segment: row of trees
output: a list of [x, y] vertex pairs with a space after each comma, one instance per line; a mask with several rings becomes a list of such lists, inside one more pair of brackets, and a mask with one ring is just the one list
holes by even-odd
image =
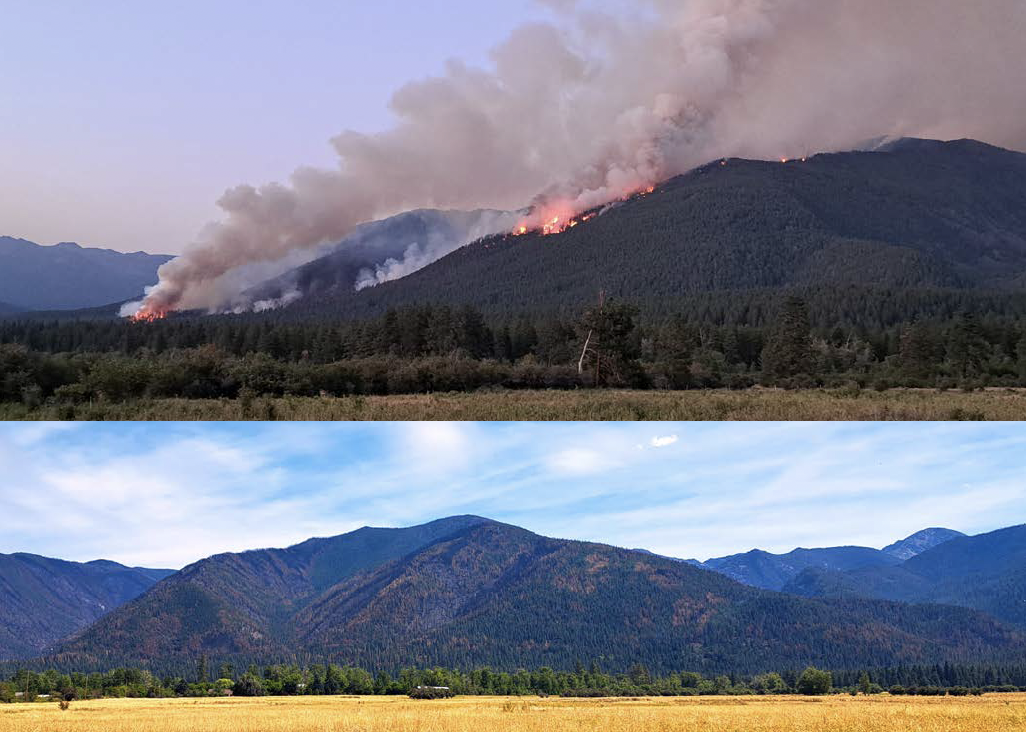
[[[193, 677], [160, 678], [144, 669], [122, 668], [103, 673], [77, 673], [17, 671], [0, 684], [0, 702], [33, 701], [41, 697], [67, 700], [112, 697], [239, 696], [287, 695], [397, 695], [414, 693], [418, 688], [443, 687], [458, 695], [665, 696], [776, 694], [882, 693], [927, 695], [976, 693], [1026, 690], [1026, 685], [1012, 683], [966, 686], [925, 683], [945, 673], [980, 679], [1026, 682], [1023, 668], [973, 667], [913, 667], [867, 671], [831, 672], [810, 667], [802, 671], [769, 672], [750, 676], [722, 675], [709, 678], [695, 672], [676, 672], [657, 677], [638, 663], [626, 673], [612, 674], [602, 672], [594, 662], [589, 668], [579, 663], [573, 671], [558, 671], [548, 668], [508, 672], [479, 669], [467, 672], [443, 668], [401, 670], [398, 675], [330, 664], [292, 665], [251, 666], [241, 673], [223, 663], [214, 674], [209, 673], [206, 658], [202, 658]], [[922, 679], [919, 683], [884, 685], [889, 679], [898, 677]]]
[[679, 318], [654, 325], [639, 324], [636, 307], [617, 301], [591, 308], [573, 320], [518, 321], [490, 326], [474, 308], [420, 307], [391, 311], [381, 318], [357, 323], [292, 325], [225, 318], [195, 319], [152, 324], [0, 322], [0, 390], [0, 401], [36, 404], [48, 400], [64, 403], [144, 397], [224, 398], [286, 394], [302, 396], [470, 391], [484, 387], [535, 388], [627, 387], [668, 389], [743, 388], [759, 384], [793, 387], [824, 385], [886, 388], [890, 386], [963, 387], [1026, 385], [1026, 321], [997, 319], [986, 323], [968, 311], [948, 322], [914, 322], [892, 331], [868, 332], [857, 329], [813, 330], [804, 300], [791, 296], [781, 304], [776, 320], [766, 328], [717, 327]]

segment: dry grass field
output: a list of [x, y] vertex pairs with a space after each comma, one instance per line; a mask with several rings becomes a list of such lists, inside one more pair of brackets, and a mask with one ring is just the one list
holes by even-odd
[[679, 730], [709, 732], [1008, 732], [1026, 729], [1026, 694], [963, 698], [941, 697], [712, 697], [576, 700], [525, 698], [461, 698], [443, 701], [412, 701], [403, 697], [327, 697], [236, 699], [109, 700], [74, 703], [64, 712], [54, 703], [0, 705], [0, 730], [7, 732], [507, 732], [675, 732]]
[[511, 391], [375, 397], [315, 398], [294, 397], [254, 399], [250, 401], [164, 399], [117, 403], [45, 406], [29, 410], [21, 405], [0, 406], [0, 419], [93, 420], [576, 420], [679, 420], [718, 421], [741, 420], [875, 421], [882, 420], [992, 420], [1015, 421], [1026, 420], [1026, 390], [1000, 389], [973, 392], [921, 390], [860, 391], [818, 389], [799, 391], [756, 389], [745, 391], [700, 391], [678, 392], [642, 391]]

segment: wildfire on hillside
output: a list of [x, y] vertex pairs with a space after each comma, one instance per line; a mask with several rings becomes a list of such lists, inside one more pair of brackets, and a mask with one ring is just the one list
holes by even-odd
[[130, 321], [138, 323], [151, 323], [166, 318], [168, 314], [167, 311], [152, 309], [143, 306], [138, 312], [133, 315], [129, 316]]
[[[511, 233], [515, 236], [523, 236], [529, 233], [537, 233], [543, 236], [557, 235], [565, 232], [595, 218], [598, 214], [593, 211], [583, 214], [574, 211], [575, 206], [571, 203], [562, 202], [544, 205], [532, 211], [528, 218], [520, 222]], [[656, 186], [648, 186], [643, 188], [626, 192], [618, 199], [625, 202], [635, 197], [644, 197], [655, 192]]]

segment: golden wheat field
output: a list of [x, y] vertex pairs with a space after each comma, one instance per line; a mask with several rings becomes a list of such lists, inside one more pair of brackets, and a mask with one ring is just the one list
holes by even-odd
[[331, 697], [232, 699], [110, 700], [73, 702], [66, 712], [53, 703], [0, 705], [0, 730], [7, 732], [532, 732], [675, 732], [679, 730], [706, 732], [970, 732], [1026, 730], [1026, 693], [975, 698], [873, 697], [744, 697], [652, 698], [577, 700], [562, 699], [466, 697], [442, 701], [414, 701], [401, 697]]

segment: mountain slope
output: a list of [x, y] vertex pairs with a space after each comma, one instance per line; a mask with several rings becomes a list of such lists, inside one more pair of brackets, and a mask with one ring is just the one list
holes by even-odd
[[25, 240], [0, 236], [0, 299], [21, 308], [33, 310], [50, 310], [87, 308], [125, 300], [142, 294], [144, 288], [157, 282], [157, 269], [172, 257], [138, 252], [127, 254], [105, 249], [85, 248], [73, 243], [63, 243], [50, 246], [42, 246]]
[[[575, 659], [598, 659], [608, 668], [622, 669], [639, 660], [658, 668], [746, 671], [811, 663], [840, 667], [1005, 657], [1025, 650], [1024, 638], [981, 614], [959, 608], [907, 606], [877, 601], [818, 601], [762, 591], [681, 562], [602, 545], [546, 538], [512, 526], [465, 517], [420, 528], [416, 541], [400, 531], [390, 536], [406, 543], [399, 549], [388, 540], [372, 559], [358, 563], [329, 561], [314, 570], [330, 545], [336, 558], [347, 557], [353, 534], [329, 540], [323, 546], [222, 555], [193, 565], [58, 648], [63, 663], [106, 665], [122, 662], [185, 666], [201, 652], [240, 663], [277, 658], [325, 658], [379, 668], [397, 668], [406, 664], [515, 667], [542, 665], [569, 667]], [[407, 554], [401, 553], [421, 541], [427, 542]]]
[[633, 198], [558, 236], [495, 236], [467, 245], [406, 278], [357, 293], [340, 289], [297, 301], [289, 310], [294, 317], [342, 313], [363, 316], [409, 303], [469, 303], [494, 313], [578, 308], [594, 301], [599, 291], [640, 302], [648, 309], [668, 308], [697, 293], [806, 287], [924, 289], [1013, 289], [1026, 283], [1026, 155], [971, 141], [942, 142], [905, 140], [878, 151], [825, 154], [789, 163], [734, 160], [708, 165], [660, 185], [652, 195]]
[[773, 554], [758, 549], [745, 553], [710, 559], [704, 562], [688, 560], [691, 564], [718, 572], [744, 584], [771, 590], [781, 590], [796, 577], [807, 570], [820, 576], [830, 572], [840, 572], [858, 569], [896, 567], [904, 560], [953, 538], [963, 536], [960, 532], [942, 528], [933, 528], [920, 531], [881, 550], [866, 547], [848, 546], [810, 549], [798, 548], [784, 554]]
[[920, 603], [942, 603], [974, 608], [1021, 627], [1026, 627], [1026, 524], [976, 536], [957, 537], [912, 557], [897, 567], [868, 568], [847, 572], [808, 572], [799, 574], [784, 590], [807, 597], [852, 597], [875, 598]]
[[397, 559], [439, 539], [485, 520], [470, 516], [449, 518], [406, 529], [365, 528], [330, 539], [313, 539], [286, 549], [272, 549], [215, 555], [187, 567], [121, 610], [108, 616], [60, 649], [100, 658], [149, 660], [203, 652], [230, 655], [256, 656], [282, 654], [286, 649], [285, 627], [292, 615], [317, 597], [322, 590], [357, 573]]
[[141, 594], [173, 571], [129, 567], [103, 560], [83, 564], [27, 554], [0, 555], [0, 659], [16, 659], [36, 656], [61, 638], [84, 628], [108, 612]]
[[966, 536], [963, 533], [945, 528], [929, 528], [920, 531], [902, 540], [885, 547], [882, 551], [904, 561], [910, 558], [952, 539]]
[[445, 211], [424, 209], [407, 212], [382, 220], [361, 225], [351, 234], [331, 248], [329, 253], [249, 290], [242, 299], [256, 304], [257, 310], [284, 302], [298, 294], [309, 295], [334, 292], [350, 293], [358, 286], [363, 287], [407, 275], [470, 241], [512, 227], [515, 221], [514, 214], [492, 210], [464, 211]]

